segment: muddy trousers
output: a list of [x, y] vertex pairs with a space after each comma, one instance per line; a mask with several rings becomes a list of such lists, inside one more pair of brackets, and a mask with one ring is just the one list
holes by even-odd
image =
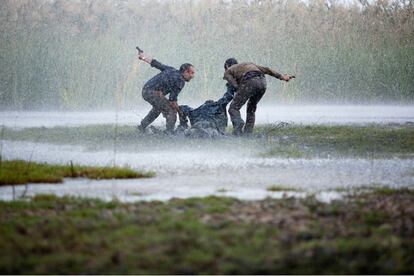
[[148, 114], [144, 118], [141, 122], [141, 127], [145, 129], [149, 125], [162, 113], [163, 117], [166, 118], [166, 127], [167, 131], [174, 131], [175, 124], [177, 119], [177, 111], [170, 106], [170, 102], [162, 93], [158, 91], [148, 90], [144, 88], [142, 94], [144, 100], [151, 104], [152, 108]]
[[[241, 136], [242, 132], [246, 134], [251, 134], [253, 130], [255, 122], [255, 114], [258, 102], [260, 101], [264, 94], [266, 90], [266, 81], [265, 76], [257, 76], [246, 80], [241, 84], [232, 101], [229, 108], [229, 112], [233, 126], [233, 134]], [[246, 123], [242, 120], [240, 113], [241, 108], [247, 101], [246, 119]]]

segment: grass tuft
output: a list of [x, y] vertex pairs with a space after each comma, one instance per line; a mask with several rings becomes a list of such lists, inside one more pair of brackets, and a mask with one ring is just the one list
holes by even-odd
[[267, 187], [267, 191], [274, 192], [282, 192], [293, 191], [297, 191], [299, 190], [290, 187], [278, 185], [274, 185]]
[[16, 185], [30, 183], [61, 183], [65, 177], [83, 177], [93, 179], [124, 179], [150, 177], [155, 175], [152, 173], [144, 173], [135, 171], [127, 167], [95, 167], [64, 165], [52, 165], [44, 163], [37, 163], [20, 160], [5, 160], [7, 161], [2, 161], [0, 173], [0, 185]]

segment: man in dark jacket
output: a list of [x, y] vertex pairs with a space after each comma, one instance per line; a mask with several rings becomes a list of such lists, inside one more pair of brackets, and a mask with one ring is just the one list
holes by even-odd
[[[253, 130], [255, 121], [255, 113], [258, 103], [263, 96], [266, 90], [266, 84], [265, 73], [286, 82], [295, 77], [285, 74], [281, 74], [267, 67], [260, 66], [253, 63], [237, 63], [236, 59], [231, 58], [225, 61], [225, 71], [223, 79], [227, 80], [229, 84], [230, 84], [237, 89], [232, 102], [229, 108], [229, 112], [233, 126], [233, 135], [251, 134]], [[247, 107], [246, 124], [242, 119], [240, 113], [240, 108], [247, 102]]]
[[[137, 56], [141, 60], [160, 70], [161, 72], [146, 82], [143, 88], [142, 93], [144, 100], [151, 104], [152, 108], [138, 127], [139, 130], [144, 132], [147, 126], [149, 125], [162, 113], [166, 120], [166, 131], [171, 134], [174, 130], [175, 123], [177, 119], [177, 112], [180, 112], [177, 100], [179, 94], [187, 81], [188, 82], [195, 76], [195, 70], [194, 66], [188, 63], [185, 63], [181, 65], [179, 70], [161, 63], [156, 60], [147, 57], [146, 58], [142, 52]], [[165, 98], [169, 93], [169, 99]]]

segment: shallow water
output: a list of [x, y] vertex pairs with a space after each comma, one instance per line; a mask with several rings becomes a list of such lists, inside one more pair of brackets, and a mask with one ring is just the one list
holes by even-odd
[[[156, 171], [157, 177], [149, 179], [119, 180], [109, 180], [67, 179], [64, 184], [42, 185], [29, 185], [28, 196], [40, 193], [51, 193], [59, 195], [71, 195], [109, 199], [116, 198], [123, 201], [146, 200], [167, 200], [174, 197], [184, 198], [197, 196], [216, 195], [231, 196], [243, 199], [258, 199], [284, 196], [282, 192], [269, 192], [267, 188], [274, 185], [297, 189], [301, 192], [291, 193], [286, 195], [303, 196], [304, 193], [316, 193], [321, 200], [327, 201], [337, 198], [340, 193], [331, 191], [340, 188], [353, 188], [363, 186], [387, 185], [391, 187], [407, 187], [414, 185], [414, 159], [368, 159], [338, 158], [288, 159], [259, 157], [260, 150], [239, 144], [232, 150], [224, 151], [219, 147], [215, 148], [213, 143], [208, 147], [199, 147], [162, 151], [148, 148], [145, 152], [128, 152], [92, 151], [80, 146], [62, 146], [38, 143], [2, 141], [3, 147], [3, 156], [7, 159], [20, 159], [61, 164], [67, 164], [71, 161], [77, 164], [90, 165], [112, 165], [115, 159], [116, 165], [128, 165], [135, 169]], [[13, 192], [11, 187], [0, 187], [0, 199], [12, 200]], [[25, 187], [16, 187], [17, 195], [22, 193]]]
[[[66, 179], [64, 184], [29, 185], [28, 196], [40, 193], [51, 193], [59, 195], [71, 195], [109, 199], [116, 198], [123, 201], [146, 200], [167, 200], [174, 197], [186, 198], [195, 196], [218, 195], [231, 196], [243, 199], [258, 199], [288, 195], [302, 196], [308, 193], [316, 193], [320, 200], [327, 201], [340, 197], [341, 194], [332, 190], [340, 188], [381, 185], [396, 187], [414, 186], [414, 159], [388, 159], [318, 158], [308, 159], [270, 158], [261, 156], [260, 148], [255, 146], [254, 141], [230, 140], [225, 141], [199, 142], [195, 140], [159, 145], [156, 141], [117, 151], [89, 147], [0, 140], [3, 159], [19, 159], [60, 164], [67, 164], [71, 161], [76, 164], [89, 165], [128, 165], [136, 169], [156, 172], [156, 177], [151, 179], [111, 180]], [[268, 124], [282, 121], [300, 124], [361, 124], [374, 123], [381, 124], [414, 122], [414, 106], [261, 106], [257, 112], [257, 124]], [[0, 124], [11, 128], [70, 126], [117, 123], [121, 125], [135, 125], [149, 111], [145, 108], [136, 112], [0, 112]], [[266, 189], [273, 185], [283, 186], [300, 190], [298, 192], [271, 192]], [[0, 187], [0, 199], [13, 199], [13, 187]], [[20, 196], [25, 186], [15, 186], [15, 193]], [[155, 124], [165, 124], [161, 118]]]
[[[260, 105], [256, 113], [256, 120], [257, 124], [269, 124], [276, 123], [281, 121], [286, 122], [306, 124], [355, 124], [378, 123], [378, 124], [414, 122], [414, 106], [366, 105], [309, 105], [305, 106], [293, 105], [274, 106], [266, 105]], [[127, 111], [117, 112], [113, 111], [93, 112], [0, 112], [0, 125], [16, 128], [33, 127], [75, 126], [95, 124], [107, 124], [136, 125], [146, 114], [149, 111], [149, 107], [143, 107], [133, 111]], [[165, 121], [161, 117], [155, 121], [155, 125], [163, 125]], [[200, 104], [193, 104], [194, 108]], [[244, 109], [242, 113], [244, 117]]]

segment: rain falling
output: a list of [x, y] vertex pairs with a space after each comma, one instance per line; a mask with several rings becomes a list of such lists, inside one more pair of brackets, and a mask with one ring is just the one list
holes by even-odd
[[[349, 1], [327, 0], [75, 0], [1, 0], [0, 14], [0, 204], [41, 200], [51, 196], [55, 200], [98, 200], [104, 204], [174, 204], [174, 200], [204, 201], [232, 199], [239, 204], [284, 200], [314, 200], [328, 206], [363, 191], [406, 192], [413, 196], [414, 177], [414, 2], [405, 0]], [[270, 265], [259, 270], [251, 262], [243, 268], [243, 262], [233, 270], [216, 262], [211, 270], [196, 265], [183, 268], [146, 270], [145, 266], [129, 266], [123, 256], [114, 254], [114, 266], [101, 267], [95, 262], [84, 270], [48, 269], [38, 265], [34, 270], [20, 270], [0, 259], [0, 271], [8, 274], [53, 273], [214, 274], [332, 273], [332, 271], [276, 269]], [[340, 269], [338, 273], [414, 273], [401, 264], [400, 270], [363, 270]], [[60, 174], [55, 179], [34, 171], [39, 166], [52, 166], [44, 170]], [[102, 169], [126, 169], [123, 173], [109, 175]], [[411, 215], [406, 230], [412, 232], [413, 219]], [[119, 270], [118, 263], [135, 269]], [[217, 219], [208, 215], [203, 222]], [[413, 208], [412, 202], [403, 208]]]

